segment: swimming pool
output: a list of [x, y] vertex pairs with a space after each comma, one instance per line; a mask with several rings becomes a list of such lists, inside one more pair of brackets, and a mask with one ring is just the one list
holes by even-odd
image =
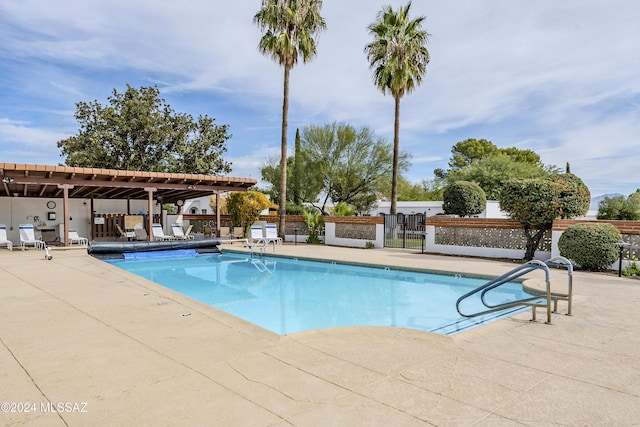
[[[164, 258], [154, 255], [146, 259], [108, 261], [114, 265], [279, 334], [283, 335], [306, 330], [343, 326], [386, 326], [415, 329], [450, 335], [523, 310], [519, 308], [472, 318], [461, 317], [454, 306], [458, 297], [484, 283], [484, 279], [381, 268], [377, 268], [267, 256], [253, 258], [244, 254], [225, 253]], [[519, 283], [509, 283], [490, 293], [490, 302], [496, 304], [521, 298], [526, 295]], [[484, 307], [478, 298], [469, 298], [463, 307], [467, 312], [479, 311]]]

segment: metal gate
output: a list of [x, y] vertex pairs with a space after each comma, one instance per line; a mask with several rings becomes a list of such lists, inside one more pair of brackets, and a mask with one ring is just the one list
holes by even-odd
[[409, 249], [418, 249], [424, 251], [425, 237], [425, 221], [426, 215], [420, 213], [407, 215], [401, 213], [394, 215], [384, 215], [385, 239], [385, 247]]

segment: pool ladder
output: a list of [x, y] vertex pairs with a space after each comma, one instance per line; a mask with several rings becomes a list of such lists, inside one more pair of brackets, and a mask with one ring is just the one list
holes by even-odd
[[[554, 302], [553, 312], [557, 312], [558, 304], [559, 300], [567, 301], [568, 307], [567, 315], [571, 315], [572, 303], [572, 287], [573, 267], [570, 261], [563, 257], [559, 256], [550, 259], [544, 262], [536, 260], [527, 262], [463, 295], [456, 301], [456, 308], [459, 314], [464, 317], [473, 317], [491, 313], [514, 307], [525, 306], [531, 306], [532, 310], [532, 321], [536, 321], [536, 308], [545, 306], [547, 315], [547, 324], [551, 324], [551, 302]], [[499, 304], [489, 304], [486, 300], [486, 295], [489, 291], [502, 285], [513, 281], [535, 270], [543, 270], [545, 273], [545, 292], [533, 296]], [[555, 266], [567, 268], [568, 272], [568, 284], [567, 293], [552, 293], [551, 290], [549, 266]], [[480, 291], [482, 304], [488, 309], [469, 314], [462, 311], [460, 305], [462, 301]], [[539, 301], [542, 299], [546, 300], [543, 302]], [[534, 290], [529, 293], [536, 293]]]

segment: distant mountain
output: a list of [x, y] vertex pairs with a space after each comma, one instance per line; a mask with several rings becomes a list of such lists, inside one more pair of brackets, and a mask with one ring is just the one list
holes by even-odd
[[592, 210], [598, 210], [600, 201], [608, 197], [624, 196], [622, 194], [616, 193], [609, 193], [611, 194], [606, 194], [598, 196], [591, 198], [590, 206], [589, 209]]

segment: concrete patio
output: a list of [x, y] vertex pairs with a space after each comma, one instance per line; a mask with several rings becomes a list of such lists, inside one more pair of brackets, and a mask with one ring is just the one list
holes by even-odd
[[[640, 281], [610, 275], [576, 272], [574, 282], [573, 316], [567, 316], [564, 302], [550, 325], [545, 324], [542, 309], [533, 323], [529, 312], [450, 337], [412, 330], [375, 327], [356, 327], [316, 330], [282, 337], [88, 256], [85, 249], [55, 250], [51, 261], [44, 260], [43, 251], [0, 251], [0, 425], [59, 426], [149, 425], [294, 426], [365, 425], [509, 426], [524, 425], [637, 425], [640, 419]], [[515, 264], [477, 259], [434, 256], [396, 250], [372, 250], [286, 244], [275, 249], [277, 254], [498, 276], [513, 268]], [[566, 271], [552, 270], [554, 288], [566, 284]], [[237, 243], [222, 249], [242, 250]]]

